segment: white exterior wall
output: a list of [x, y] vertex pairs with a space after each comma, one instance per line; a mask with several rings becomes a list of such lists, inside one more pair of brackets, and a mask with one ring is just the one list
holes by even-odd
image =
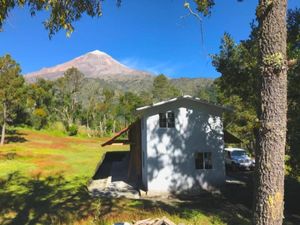
[[[221, 110], [211, 106], [183, 100], [161, 106], [148, 110], [143, 119], [144, 123], [142, 133], [142, 149], [145, 158], [143, 166], [143, 182], [149, 193], [176, 193], [186, 191], [200, 191], [201, 189], [211, 189], [225, 182], [225, 170], [223, 154], [223, 149], [224, 145], [223, 138], [223, 127], [221, 119]], [[212, 157], [213, 169], [196, 170], [195, 166], [195, 152], [212, 152]], [[175, 128], [159, 128], [159, 112], [173, 111], [175, 114]]]

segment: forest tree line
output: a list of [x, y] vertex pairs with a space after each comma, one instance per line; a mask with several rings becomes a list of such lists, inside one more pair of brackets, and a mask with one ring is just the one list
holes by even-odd
[[[249, 149], [256, 149], [259, 141], [259, 129], [260, 125], [259, 116], [261, 111], [260, 92], [260, 70], [258, 61], [259, 57], [259, 29], [255, 23], [253, 23], [251, 33], [249, 38], [241, 41], [238, 45], [229, 34], [225, 34], [221, 41], [220, 52], [212, 56], [213, 64], [217, 71], [221, 73], [221, 77], [215, 80], [214, 85], [215, 90], [219, 103], [233, 107], [235, 113], [225, 114], [225, 127], [242, 139], [245, 146]], [[287, 135], [286, 153], [290, 167], [290, 172], [296, 175], [300, 174], [300, 74], [300, 9], [288, 10], [287, 17], [287, 58], [293, 59], [290, 63], [287, 76], [288, 78], [288, 84], [287, 86], [288, 92]]]
[[54, 81], [42, 79], [38, 79], [35, 83], [29, 83], [25, 82], [24, 78], [20, 73], [20, 66], [8, 55], [0, 58], [1, 70], [0, 78], [1, 86], [0, 98], [2, 103], [1, 106], [1, 125], [3, 132], [8, 125], [24, 125], [32, 127], [36, 129], [55, 129], [65, 132], [70, 135], [75, 135], [80, 131], [89, 136], [108, 136], [125, 127], [135, 120], [135, 109], [152, 103], [175, 97], [180, 95], [180, 91], [170, 83], [169, 79], [163, 74], [155, 77], [151, 91], [138, 93], [115, 90], [109, 87], [100, 89], [98, 83], [85, 78], [84, 74], [74, 67], [67, 70], [62, 77]]

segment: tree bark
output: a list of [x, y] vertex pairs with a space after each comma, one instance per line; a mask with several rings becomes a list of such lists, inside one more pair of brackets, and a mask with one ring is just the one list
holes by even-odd
[[284, 195], [284, 162], [286, 138], [287, 91], [287, 71], [286, 48], [286, 14], [287, 0], [260, 0], [257, 10], [257, 17], [259, 22], [260, 34], [260, 57], [261, 79], [261, 117], [259, 148], [256, 155], [255, 186], [254, 197], [253, 224], [258, 225], [281, 225], [283, 221]]
[[5, 138], [6, 126], [7, 112], [7, 108], [5, 103], [3, 103], [3, 123], [2, 127], [1, 138], [0, 145], [3, 146], [4, 144]]

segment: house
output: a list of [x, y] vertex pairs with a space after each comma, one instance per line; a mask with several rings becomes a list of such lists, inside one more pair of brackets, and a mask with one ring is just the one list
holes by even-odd
[[[136, 109], [139, 118], [136, 122], [120, 132], [114, 137], [102, 145], [126, 143], [130, 143], [130, 154], [128, 170], [128, 178], [136, 179], [141, 183], [144, 190], [150, 195], [155, 195], [165, 193], [186, 193], [197, 192], [203, 189], [210, 190], [222, 185], [225, 181], [225, 168], [223, 152], [224, 146], [224, 136], [222, 118], [222, 113], [228, 109], [222, 106], [214, 104], [189, 96], [180, 97]], [[128, 132], [128, 140], [118, 140], [116, 139], [125, 132]], [[226, 136], [230, 135], [228, 132]]]

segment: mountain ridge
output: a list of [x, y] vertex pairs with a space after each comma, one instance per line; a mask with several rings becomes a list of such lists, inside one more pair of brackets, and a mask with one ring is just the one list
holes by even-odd
[[38, 79], [42, 78], [50, 80], [54, 80], [58, 78], [63, 76], [64, 72], [71, 67], [75, 67], [83, 73], [85, 74], [86, 78], [99, 78], [105, 80], [118, 79], [116, 80], [138, 79], [138, 78], [142, 79], [146, 77], [150, 77], [154, 75], [150, 73], [145, 71], [130, 68], [123, 64], [122, 64], [106, 53], [98, 50], [95, 50], [82, 55], [68, 61], [57, 65], [52, 67], [43, 68], [38, 71], [29, 73], [24, 75], [25, 79], [29, 82], [33, 82]]
[[[75, 58], [64, 63], [62, 63], [52, 67], [44, 68], [38, 71], [30, 73], [24, 76], [27, 82], [32, 83], [41, 78], [48, 80], [54, 80], [63, 77], [64, 73], [68, 68], [75, 67], [85, 75], [87, 82], [97, 83], [100, 88], [110, 88], [114, 90], [119, 90], [124, 92], [129, 91], [136, 92], [151, 91], [152, 86], [155, 75], [145, 71], [133, 69], [119, 62], [106, 53], [98, 50], [95, 50]], [[171, 83], [184, 94], [193, 95], [197, 95], [200, 89], [204, 89], [213, 84], [213, 79], [207, 78], [190, 78], [183, 77], [179, 78], [169, 78]]]

